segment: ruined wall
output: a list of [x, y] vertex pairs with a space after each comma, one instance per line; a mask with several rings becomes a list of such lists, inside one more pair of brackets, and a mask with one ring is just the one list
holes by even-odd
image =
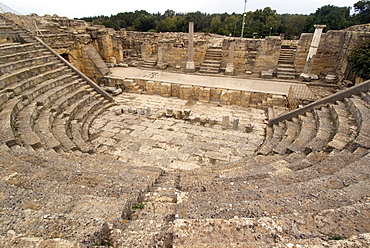
[[[187, 61], [188, 33], [150, 33], [127, 31], [123, 29], [118, 31], [78, 20], [55, 16], [48, 16], [40, 17], [34, 15], [30, 16], [17, 16], [13, 19], [22, 19], [19, 23], [24, 24], [55, 50], [69, 60], [72, 64], [92, 78], [97, 78], [99, 68], [92, 66], [92, 63], [88, 63], [88, 58], [83, 54], [84, 46], [93, 45], [104, 62], [115, 64], [125, 63], [133, 66], [137, 66], [147, 59], [156, 60], [158, 56], [158, 49], [162, 50], [162, 61], [170, 67], [184, 69]], [[229, 50], [231, 42], [235, 42], [234, 58], [233, 62], [236, 74], [243, 74], [247, 71], [259, 77], [261, 71], [277, 68], [281, 46], [288, 41], [282, 41], [280, 37], [268, 37], [264, 39], [246, 39], [201, 33], [194, 33], [194, 64], [198, 68], [203, 61], [208, 47], [217, 46], [222, 46], [222, 54], [221, 69], [224, 69], [229, 61]], [[338, 31], [330, 31], [323, 34], [313, 65], [312, 74], [338, 74], [340, 81], [351, 76], [346, 57], [353, 47], [365, 40], [370, 38], [370, 25], [361, 25]], [[295, 63], [296, 71], [299, 75], [303, 70], [313, 34], [303, 34], [298, 42]]]
[[222, 66], [225, 67], [228, 62], [229, 47], [231, 42], [235, 42], [234, 63], [234, 67], [236, 71], [243, 73], [246, 71], [250, 71], [254, 73], [259, 73], [264, 70], [275, 69], [277, 65], [279, 57], [281, 45], [281, 41], [280, 37], [270, 37], [266, 39], [256, 39], [226, 38], [223, 43], [224, 57], [222, 62]]
[[[340, 80], [344, 80], [350, 76], [350, 68], [347, 61], [347, 56], [354, 47], [367, 39], [370, 39], [370, 30], [362, 30], [363, 25], [357, 26], [345, 30], [332, 30], [322, 34], [321, 40], [313, 64], [312, 73], [317, 75], [324, 74], [336, 74]], [[298, 46], [295, 63], [297, 72], [302, 73], [313, 36], [313, 34], [302, 34], [298, 44]], [[356, 29], [356, 27], [360, 28]]]
[[286, 106], [286, 96], [266, 93], [235, 90], [220, 88], [206, 87], [173, 83], [143, 79], [136, 78], [132, 79], [128, 78], [126, 79], [110, 77], [106, 77], [106, 85], [111, 86], [120, 87], [126, 92], [136, 93], [140, 94], [159, 95], [165, 97], [175, 97], [186, 100], [195, 100], [203, 102], [214, 102], [227, 105], [237, 105], [245, 107], [253, 107], [266, 110], [270, 107], [277, 106]]

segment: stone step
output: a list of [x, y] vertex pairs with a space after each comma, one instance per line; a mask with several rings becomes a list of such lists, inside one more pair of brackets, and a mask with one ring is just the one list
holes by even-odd
[[300, 131], [300, 123], [298, 119], [297, 118], [293, 118], [292, 121], [286, 121], [285, 124], [287, 128], [283, 138], [280, 141], [273, 150], [276, 153], [281, 154], [285, 154], [288, 146], [295, 140]]
[[73, 138], [71, 132], [70, 119], [73, 118], [74, 112], [77, 111], [77, 108], [81, 107], [85, 104], [87, 104], [95, 99], [93, 95], [92, 97], [85, 89], [80, 93], [84, 93], [80, 100], [70, 104], [65, 110], [55, 118], [52, 128], [52, 132], [57, 139], [61, 144], [65, 151], [74, 151], [79, 150], [78, 146], [72, 141]]
[[83, 123], [87, 117], [87, 115], [91, 115], [97, 108], [105, 105], [109, 102], [104, 100], [105, 99], [100, 98], [95, 100], [88, 104], [81, 110], [79, 112], [71, 122], [71, 133], [73, 142], [75, 143], [82, 152], [92, 153], [94, 150], [93, 146], [89, 143], [88, 144], [84, 138], [83, 140], [82, 133], [82, 127]]
[[334, 129], [332, 129], [331, 134], [332, 139], [328, 144], [327, 149], [333, 149], [342, 150], [354, 140], [356, 131], [357, 129], [355, 119], [350, 115], [349, 111], [343, 102], [337, 102], [337, 104], [331, 106], [331, 114], [336, 123]]
[[334, 151], [328, 156], [324, 155], [325, 159], [320, 162], [294, 172], [290, 171], [290, 173], [276, 175], [281, 181], [288, 185], [295, 183], [309, 180], [314, 178], [318, 178], [326, 175], [330, 175], [338, 171], [352, 163], [360, 159], [365, 154], [358, 154], [352, 153], [346, 149], [341, 151]]
[[11, 186], [4, 183], [0, 183], [0, 187], [2, 192], [7, 199], [0, 201], [1, 208], [10, 208], [16, 205], [18, 208], [29, 209], [51, 213], [85, 214], [97, 218], [103, 218], [112, 223], [115, 222], [120, 221], [123, 207], [127, 204], [129, 199], [123, 197], [119, 198], [115, 197], [98, 196], [77, 194], [77, 193], [67, 194], [51, 192], [47, 192], [48, 188], [48, 184], [45, 185], [44, 189], [40, 188], [37, 189], [38, 191], [31, 189], [25, 189], [14, 186]]
[[323, 107], [319, 110], [314, 110], [317, 126], [317, 133], [315, 137], [306, 145], [304, 152], [307, 154], [311, 152], [321, 151], [327, 145], [330, 140], [330, 134], [332, 130], [334, 127], [332, 122], [330, 118], [330, 113], [328, 108], [327, 107]]
[[317, 132], [316, 127], [316, 122], [314, 117], [312, 113], [308, 112], [306, 112], [306, 116], [300, 116], [301, 121], [301, 125], [300, 132], [297, 136], [295, 140], [287, 147], [287, 152], [290, 153], [294, 152], [299, 153], [305, 152], [304, 151], [306, 146], [315, 136]]
[[[74, 240], [75, 244], [79, 245], [99, 243], [106, 237], [109, 235], [109, 229], [105, 220], [82, 214], [52, 213], [28, 209], [19, 209], [17, 208], [15, 212], [13, 209], [3, 209], [0, 219], [3, 232], [10, 232], [17, 235], [16, 242], [23, 243], [27, 238], [34, 239], [34, 238], [43, 240], [54, 239], [61, 239]], [[28, 241], [25, 247], [27, 247]]]
[[217, 74], [219, 71], [219, 69], [205, 68], [203, 68], [199, 70], [199, 72], [204, 73], [208, 73]]
[[[177, 247], [223, 247], [226, 239], [228, 244], [239, 244], [244, 247], [272, 247], [284, 240], [287, 235], [298, 240], [304, 240], [308, 238], [319, 238], [320, 242], [324, 239], [328, 239], [339, 236], [345, 238], [363, 233], [368, 233], [369, 226], [363, 216], [367, 218], [370, 206], [369, 202], [350, 205], [334, 209], [329, 209], [317, 212], [301, 214], [286, 214], [273, 217], [252, 218], [244, 218], [236, 217], [229, 219], [176, 219], [174, 223], [174, 235], [173, 245]], [[201, 239], [203, 246], [199, 245]], [[356, 231], [355, 225], [359, 227]], [[228, 230], [237, 230], [232, 232]]]
[[115, 229], [111, 235], [112, 243], [113, 247], [172, 247], [172, 232], [169, 224], [166, 222], [154, 220], [137, 220], [135, 221], [129, 221], [124, 224], [123, 229]]
[[[271, 199], [275, 199], [294, 196], [298, 198], [299, 195], [315, 195], [319, 192], [324, 192], [328, 190], [343, 190], [351, 185], [356, 186], [356, 183], [363, 182], [369, 178], [370, 172], [366, 170], [370, 167], [367, 163], [368, 155], [367, 155], [332, 174], [292, 184], [293, 185], [278, 184], [263, 188], [259, 187], [251, 187], [247, 185], [239, 188], [234, 184], [235, 188], [233, 190], [221, 191], [217, 188], [207, 188], [207, 191], [196, 191], [184, 192], [186, 195], [185, 201], [193, 202], [194, 201], [214, 202], [216, 203], [228, 201], [232, 202], [247, 201], [255, 201]], [[311, 166], [316, 163], [312, 161], [307, 161]], [[259, 184], [255, 184], [252, 180], [251, 186], [256, 186]], [[218, 194], [214, 192], [223, 192]], [[289, 164], [288, 168], [292, 168]]]
[[90, 142], [89, 133], [89, 129], [93, 121], [95, 120], [96, 116], [98, 116], [103, 113], [107, 109], [113, 106], [113, 103], [109, 103], [105, 104], [103, 105], [105, 106], [99, 105], [98, 104], [98, 108], [92, 113], [88, 115], [87, 116], [85, 121], [83, 121], [81, 131], [81, 135], [83, 139], [87, 142]]
[[295, 70], [295, 68], [294, 64], [287, 64], [279, 63], [278, 66], [278, 68], [290, 68]]
[[48, 63], [34, 66], [17, 70], [13, 72], [5, 74], [1, 76], [0, 77], [0, 88], [4, 88], [14, 83], [16, 83], [31, 77], [56, 69], [61, 66], [63, 66], [64, 65], [60, 63], [50, 62]]
[[7, 102], [2, 105], [2, 110], [0, 113], [0, 123], [1, 127], [0, 132], [0, 142], [1, 144], [5, 144], [10, 147], [10, 146], [19, 145], [20, 141], [19, 137], [14, 134], [13, 129], [14, 131], [18, 128], [15, 124], [15, 118], [19, 111], [23, 108], [24, 104], [22, 100], [18, 98], [14, 98], [7, 101]]
[[63, 75], [64, 74], [69, 74], [73, 71], [66, 69], [66, 67], [62, 67], [52, 70], [48, 71], [26, 79], [17, 83], [12, 84], [6, 88], [6, 91], [15, 95], [19, 95], [24, 91], [29, 89], [32, 87], [36, 86], [36, 85], [48, 80], [51, 78], [56, 78]]
[[346, 101], [349, 109], [352, 114], [356, 120], [358, 128], [357, 127], [358, 134], [353, 143], [350, 148], [354, 149], [358, 147], [361, 147], [370, 148], [370, 116], [369, 118], [370, 112], [370, 105], [365, 101], [360, 98], [350, 97], [352, 98], [346, 99]]
[[49, 54], [50, 55], [45, 55], [38, 57], [34, 57], [21, 60], [19, 60], [3, 64], [0, 65], [0, 74], [4, 74], [12, 72], [24, 68], [31, 67], [35, 65], [38, 65], [51, 62], [57, 63], [59, 61], [55, 57]]
[[296, 78], [295, 75], [284, 75], [278, 74], [277, 77], [279, 79], [290, 80], [294, 80]]
[[7, 43], [7, 44], [1, 47], [0, 48], [0, 56], [2, 56], [14, 54], [18, 53], [31, 51], [35, 50], [35, 45], [32, 43], [26, 43], [22, 44], [18, 43]]
[[285, 124], [286, 123], [282, 122], [277, 125], [274, 125], [273, 128], [273, 136], [270, 141], [271, 142], [266, 143], [266, 146], [265, 144], [261, 150], [260, 148], [257, 154], [266, 155], [267, 155], [273, 152], [273, 149], [280, 141], [282, 139], [286, 129]]
[[289, 195], [278, 198], [264, 198], [256, 200], [250, 200], [243, 194], [228, 192], [216, 194], [212, 192], [208, 194], [203, 193], [193, 199], [191, 196], [184, 202], [177, 205], [177, 209], [179, 218], [190, 219], [198, 219], [202, 218], [209, 219], [216, 219], [220, 218], [227, 219], [231, 219], [237, 216], [241, 218], [251, 218], [289, 214], [296, 212], [303, 214], [326, 210], [332, 208], [338, 208], [354, 204], [366, 200], [368, 192], [370, 188], [369, 183], [369, 179], [363, 181], [341, 189], [328, 189], [321, 191], [313, 191], [306, 193]]
[[2, 64], [11, 62], [25, 59], [35, 57], [39, 57], [45, 55], [49, 55], [52, 53], [45, 49], [37, 49], [28, 51], [23, 52], [19, 52], [14, 54], [8, 54], [0, 56], [0, 63], [2, 63]]
[[278, 73], [294, 73], [296, 72], [294, 68], [280, 67], [280, 66], [279, 64], [277, 69]]

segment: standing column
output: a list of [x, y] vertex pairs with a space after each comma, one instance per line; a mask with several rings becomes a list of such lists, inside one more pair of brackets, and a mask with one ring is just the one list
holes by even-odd
[[[158, 49], [158, 57], [157, 68], [161, 69], [165, 69], [166, 68], [166, 64], [163, 61], [163, 48], [159, 46]], [[160, 44], [161, 43], [157, 44], [160, 45]]]
[[188, 48], [188, 60], [186, 64], [186, 71], [190, 72], [194, 72], [195, 70], [195, 64], [193, 60], [194, 47], [193, 46], [194, 22], [189, 22], [189, 31]]
[[229, 52], [229, 60], [226, 66], [225, 74], [228, 75], [233, 75], [234, 73], [234, 62], [233, 64], [234, 57], [235, 43], [234, 41], [230, 43]]
[[315, 57], [317, 52], [321, 37], [323, 30], [326, 26], [327, 25], [314, 25], [315, 29], [315, 30], [311, 44], [306, 61], [303, 71], [302, 75], [301, 73], [301, 78], [305, 81], [310, 81], [311, 79], [311, 72], [314, 60]]

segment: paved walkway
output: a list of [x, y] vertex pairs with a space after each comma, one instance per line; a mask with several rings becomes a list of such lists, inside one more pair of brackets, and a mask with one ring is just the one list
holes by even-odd
[[252, 79], [247, 79], [232, 77], [207, 76], [167, 72], [163, 71], [145, 70], [130, 67], [128, 68], [116, 67], [110, 69], [112, 73], [111, 77], [126, 78], [138, 78], [162, 81], [162, 82], [177, 83], [191, 85], [195, 85], [221, 88], [254, 92], [259, 92], [275, 94], [287, 95], [291, 85], [301, 85], [303, 84], [280, 81]]

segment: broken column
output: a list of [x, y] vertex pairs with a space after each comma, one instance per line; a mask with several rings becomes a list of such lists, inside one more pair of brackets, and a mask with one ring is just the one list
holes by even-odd
[[234, 130], [238, 130], [239, 120], [239, 118], [235, 118], [233, 122], [233, 128]]
[[190, 72], [194, 72], [195, 70], [195, 64], [193, 60], [194, 52], [193, 42], [194, 34], [193, 36], [194, 30], [194, 22], [189, 22], [189, 30], [188, 47], [188, 60], [186, 64], [186, 71]]
[[313, 65], [314, 59], [316, 55], [320, 41], [323, 30], [326, 26], [327, 25], [314, 25], [315, 29], [315, 30], [311, 44], [307, 57], [306, 62], [304, 67], [303, 72], [300, 76], [300, 78], [304, 81], [311, 81], [311, 72]]
[[234, 58], [235, 42], [231, 42], [230, 44], [229, 53], [229, 60], [226, 66], [225, 74], [228, 75], [234, 75], [234, 62], [233, 64]]
[[223, 116], [222, 117], [222, 128], [225, 129], [229, 128], [229, 116], [225, 115]]

